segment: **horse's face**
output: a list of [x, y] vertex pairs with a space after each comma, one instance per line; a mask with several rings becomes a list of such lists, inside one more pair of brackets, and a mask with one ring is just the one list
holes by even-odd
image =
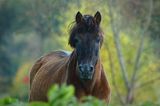
[[[100, 40], [101, 38], [100, 39], [99, 35], [95, 35], [95, 33], [82, 33], [82, 35], [77, 36], [77, 40], [76, 49], [77, 56], [79, 76], [82, 79], [88, 80], [92, 79], [94, 73], [94, 69], [97, 61], [99, 57]], [[90, 36], [95, 36], [93, 37], [88, 37]]]
[[80, 12], [78, 12], [76, 16], [76, 19], [77, 25], [71, 34], [70, 41], [69, 40], [70, 45], [76, 49], [77, 56], [78, 70], [78, 74], [80, 79], [85, 80], [91, 80], [94, 74], [95, 68], [97, 62], [99, 57], [99, 53], [100, 47], [102, 43], [103, 38], [99, 26], [101, 20], [101, 16], [99, 12], [96, 13], [94, 17], [87, 15], [82, 16]]

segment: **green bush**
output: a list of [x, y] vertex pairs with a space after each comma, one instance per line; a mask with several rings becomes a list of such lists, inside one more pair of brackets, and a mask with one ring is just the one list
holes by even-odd
[[[53, 86], [52, 86], [50, 90], [48, 92], [48, 102], [33, 102], [29, 103], [20, 101], [17, 99], [9, 97], [7, 97], [0, 99], [0, 106], [107, 106], [107, 104], [103, 101], [91, 96], [89, 96], [82, 98], [82, 101], [84, 102], [79, 102], [74, 95], [74, 91], [75, 91], [73, 86], [69, 86], [63, 85], [61, 86], [55, 85]], [[136, 105], [137, 106], [160, 106], [160, 105], [150, 101], [147, 101], [138, 105]], [[121, 106], [119, 105], [109, 105], [112, 106]], [[135, 105], [131, 104], [131, 106], [135, 106]]]
[[82, 98], [82, 100], [85, 102], [80, 102], [76, 99], [74, 95], [74, 91], [75, 91], [73, 86], [69, 86], [63, 85], [61, 86], [55, 85], [53, 86], [52, 86], [50, 90], [48, 92], [48, 102], [34, 102], [28, 103], [22, 102], [14, 98], [7, 97], [5, 98], [0, 99], [0, 106], [106, 106], [105, 102], [97, 99], [97, 98], [89, 96], [87, 97]]

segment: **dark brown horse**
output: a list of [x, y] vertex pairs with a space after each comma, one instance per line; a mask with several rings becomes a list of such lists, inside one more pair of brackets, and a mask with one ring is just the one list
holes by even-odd
[[91, 95], [103, 100], [104, 100], [109, 103], [110, 95], [110, 90], [108, 82], [104, 72], [102, 64], [100, 59], [99, 52], [100, 49], [103, 41], [103, 36], [102, 32], [100, 28], [101, 16], [100, 12], [97, 12], [94, 17], [89, 15], [83, 15], [79, 12], [77, 12], [75, 20], [77, 21], [71, 31], [69, 41], [70, 46], [74, 49], [72, 53], [71, 54], [67, 54], [67, 53], [63, 51], [59, 51], [53, 52], [40, 58], [34, 65], [31, 70], [30, 75], [30, 101], [47, 101], [47, 97], [46, 95], [48, 90], [53, 84], [57, 84], [62, 85], [60, 84], [65, 83], [68, 85], [73, 85], [75, 88], [75, 96], [79, 99], [84, 96]]

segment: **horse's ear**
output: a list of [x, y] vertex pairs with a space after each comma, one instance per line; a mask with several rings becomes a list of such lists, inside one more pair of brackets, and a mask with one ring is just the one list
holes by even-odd
[[97, 24], [99, 25], [101, 21], [101, 15], [99, 11], [97, 11], [94, 17]]
[[81, 22], [83, 17], [81, 13], [78, 11], [76, 15], [76, 22], [77, 24]]

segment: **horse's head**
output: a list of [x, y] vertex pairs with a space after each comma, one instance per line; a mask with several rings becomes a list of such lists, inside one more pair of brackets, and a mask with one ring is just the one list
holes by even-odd
[[79, 76], [81, 80], [91, 80], [93, 76], [95, 71], [95, 67], [97, 62], [99, 58], [99, 51], [102, 44], [103, 38], [102, 33], [100, 29], [101, 16], [100, 12], [97, 12], [94, 16], [94, 17], [90, 15], [83, 15], [79, 12], [78, 12], [75, 19], [76, 23], [72, 30], [71, 29], [71, 34], [69, 40], [69, 44], [76, 50], [78, 71], [78, 76]]

